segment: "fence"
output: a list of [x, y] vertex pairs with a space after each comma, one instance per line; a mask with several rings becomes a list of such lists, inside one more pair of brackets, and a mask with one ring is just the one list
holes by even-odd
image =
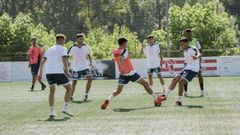
[[[240, 69], [239, 71], [240, 63], [240, 56], [232, 56], [230, 57], [204, 57], [202, 61], [203, 71], [203, 75], [206, 76], [240, 76]], [[30, 68], [28, 68], [28, 62], [0, 62], [0, 82], [8, 82], [27, 81], [31, 81], [31, 77]], [[95, 79], [111, 79], [118, 78], [118, 70], [116, 64], [115, 66], [112, 60], [107, 61], [95, 60], [93, 64], [94, 68], [92, 71]], [[176, 58], [168, 59], [170, 58], [165, 58], [164, 60], [164, 64], [162, 68], [162, 75], [165, 77], [172, 77], [180, 71], [183, 66], [183, 58]], [[139, 74], [146, 78], [147, 74], [146, 59], [133, 59], [132, 61], [135, 68]], [[44, 75], [43, 77], [44, 81], [46, 79]]]

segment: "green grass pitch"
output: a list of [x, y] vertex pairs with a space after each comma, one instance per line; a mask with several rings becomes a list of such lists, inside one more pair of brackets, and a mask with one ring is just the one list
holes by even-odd
[[[60, 86], [56, 92], [56, 108], [58, 116], [55, 121], [49, 121], [48, 90], [43, 91], [29, 92], [30, 83], [21, 82], [17, 83], [0, 83], [0, 135], [89, 135], [152, 135], [159, 135], [163, 134], [176, 135], [229, 135], [240, 134], [240, 77], [210, 77], [205, 79], [206, 97], [199, 97], [200, 93], [197, 78], [189, 85], [189, 97], [183, 97], [183, 107], [173, 107], [177, 92], [176, 88], [167, 101], [163, 103], [161, 107], [153, 107], [153, 102], [151, 96], [147, 95], [144, 90], [140, 85], [132, 83], [126, 86], [122, 94], [113, 100], [107, 110], [101, 110], [100, 106], [102, 102], [115, 88], [117, 83], [116, 80], [97, 80], [93, 82], [93, 86], [89, 96], [91, 102], [83, 103], [82, 100], [86, 81], [79, 81], [75, 95], [75, 102], [71, 104], [71, 109], [75, 116], [70, 118], [63, 114], [61, 114], [61, 110], [63, 102], [63, 97], [65, 90]], [[160, 92], [160, 82], [155, 78], [153, 88], [155, 92]], [[165, 79], [168, 86], [171, 79]], [[38, 83], [35, 89], [41, 89]]]

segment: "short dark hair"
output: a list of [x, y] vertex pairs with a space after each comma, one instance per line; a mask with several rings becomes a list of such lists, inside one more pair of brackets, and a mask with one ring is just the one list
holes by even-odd
[[119, 45], [121, 45], [127, 42], [128, 40], [125, 38], [119, 38], [118, 41]]
[[57, 34], [56, 36], [56, 40], [63, 38], [66, 39], [66, 36], [63, 34]]
[[183, 37], [178, 41], [181, 42], [189, 42], [189, 39], [185, 37]]
[[154, 36], [153, 35], [149, 35], [148, 34], [147, 39], [154, 38]]
[[84, 37], [84, 34], [82, 33], [78, 33], [76, 36], [76, 38], [83, 37]]
[[186, 32], [190, 32], [191, 33], [192, 32], [191, 28], [188, 28], [184, 31]]

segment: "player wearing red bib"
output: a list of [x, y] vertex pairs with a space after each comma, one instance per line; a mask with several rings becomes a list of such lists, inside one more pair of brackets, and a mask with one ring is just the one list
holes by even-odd
[[118, 85], [117, 90], [112, 93], [104, 102], [101, 106], [102, 109], [106, 109], [111, 100], [122, 92], [124, 86], [128, 84], [129, 81], [136, 82], [144, 87], [148, 94], [149, 94], [153, 97], [155, 105], [158, 106], [160, 106], [161, 105], [160, 96], [155, 95], [149, 85], [134, 69], [129, 56], [127, 48], [127, 39], [123, 38], [121, 38], [118, 40], [119, 46], [119, 48], [113, 50], [113, 53], [112, 53], [114, 61], [117, 63], [120, 75], [118, 81]]
[[[32, 45], [29, 49], [29, 67], [31, 68], [32, 78], [32, 82], [31, 91], [35, 90], [34, 89], [35, 84], [37, 79], [36, 79], [40, 64], [40, 63], [42, 56], [42, 49], [38, 46], [36, 42], [37, 42], [37, 38], [34, 37], [30, 40], [32, 41]], [[39, 82], [42, 86], [42, 90], [43, 90], [47, 87], [46, 86], [41, 80], [38, 80]]]

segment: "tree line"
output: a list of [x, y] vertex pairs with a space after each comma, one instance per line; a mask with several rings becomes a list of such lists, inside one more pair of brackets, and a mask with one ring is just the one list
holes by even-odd
[[[8, 54], [14, 53], [17, 59], [6, 56], [6, 58], [1, 57], [1, 60], [25, 60], [28, 55], [20, 55], [22, 52], [26, 52], [30, 44], [30, 40], [31, 36], [35, 36], [39, 38], [39, 44], [45, 49], [54, 44], [54, 37], [55, 33], [63, 33], [67, 35], [69, 41], [68, 46], [73, 44], [75, 34], [80, 32], [86, 34], [86, 41], [92, 50], [93, 56], [98, 59], [109, 59], [110, 50], [116, 46], [116, 39], [120, 36], [130, 37], [129, 48], [134, 58], [139, 58], [138, 52], [145, 37], [149, 34], [155, 35], [157, 41], [163, 49], [166, 49], [166, 29], [165, 16], [167, 8], [164, 0], [131, 0], [127, 1], [123, 0], [73, 0], [69, 1], [65, 0], [54, 0], [50, 1], [40, 0], [24, 0], [20, 1], [8, 0], [0, 0], [0, 27], [1, 35], [0, 44], [1, 44], [0, 51], [2, 56], [4, 52]], [[231, 3], [237, 4], [237, 1], [223, 0], [223, 3], [219, 2], [208, 2], [211, 0], [181, 0], [171, 0], [171, 5], [168, 11], [170, 19], [170, 33], [171, 49], [178, 49], [177, 39], [182, 36], [185, 28], [192, 28], [195, 34], [205, 49], [219, 49], [219, 52], [207, 54], [205, 55], [234, 55], [239, 53], [239, 49], [237, 49], [237, 34], [238, 30], [236, 26], [238, 20], [237, 16], [238, 12], [234, 11], [235, 16], [232, 16], [233, 11], [225, 10], [224, 3], [230, 8]], [[171, 56], [178, 56], [176, 53]]]

